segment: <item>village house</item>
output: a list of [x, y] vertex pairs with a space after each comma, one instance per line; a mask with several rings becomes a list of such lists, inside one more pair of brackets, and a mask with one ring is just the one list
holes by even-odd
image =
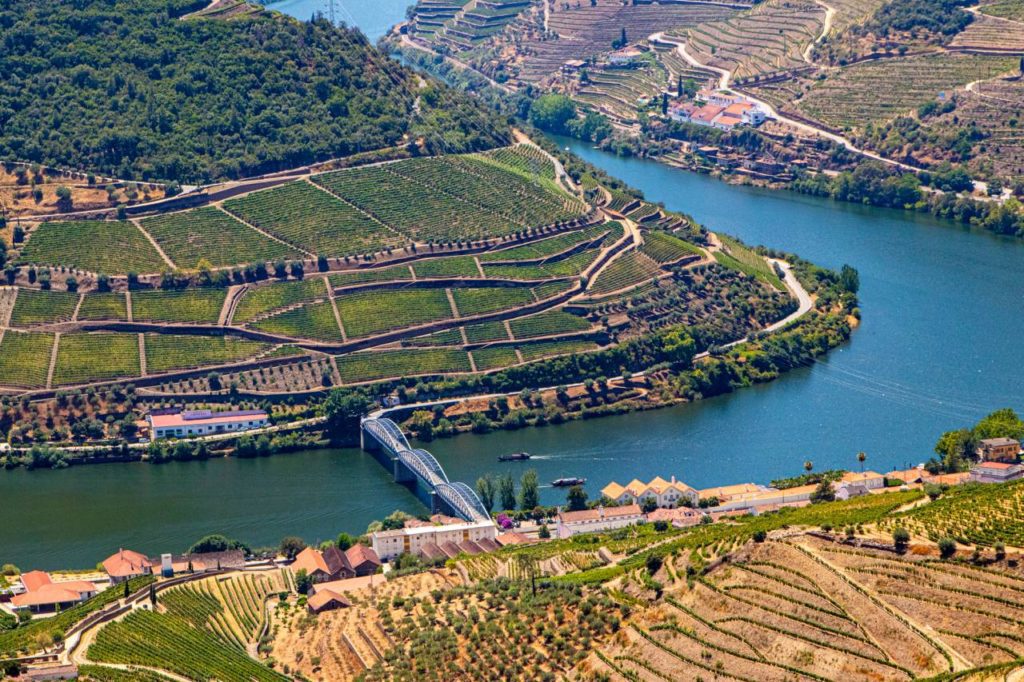
[[399, 529], [371, 533], [372, 549], [380, 559], [388, 561], [402, 554], [410, 554], [431, 559], [455, 556], [461, 553], [478, 553], [499, 548], [496, 539], [498, 532], [497, 526], [491, 521], [464, 522], [460, 521], [441, 525], [421, 525], [409, 526]]
[[754, 495], [771, 490], [765, 486], [758, 485], [753, 483], [744, 483], [725, 486], [721, 486], [700, 490], [698, 492], [699, 500], [717, 499], [720, 504], [740, 497]]
[[1024, 477], [1024, 465], [998, 461], [986, 461], [976, 465], [971, 469], [970, 476], [970, 481], [981, 483], [1002, 483], [1019, 479]]
[[562, 73], [566, 75], [577, 73], [583, 69], [586, 65], [586, 61], [579, 59], [573, 59], [565, 62], [561, 68]]
[[901, 481], [906, 485], [919, 484], [928, 473], [923, 467], [917, 467], [904, 470], [895, 470], [886, 473], [884, 477], [892, 481], [896, 480]]
[[673, 509], [660, 508], [647, 514], [647, 520], [652, 523], [660, 521], [665, 521], [677, 528], [681, 528], [688, 527], [700, 524], [707, 515], [703, 510], [699, 510], [686, 507], [680, 507]]
[[670, 106], [668, 112], [670, 118], [675, 121], [713, 127], [728, 131], [740, 125], [757, 126], [764, 122], [766, 115], [762, 109], [742, 96], [726, 93], [703, 90], [697, 94], [697, 100], [705, 103], [701, 105], [683, 101], [678, 101]]
[[813, 484], [778, 490], [770, 488], [766, 488], [750, 493], [738, 493], [719, 498], [719, 505], [712, 509], [717, 512], [736, 511], [751, 511], [759, 507], [796, 505], [808, 502], [817, 488], [817, 484]]
[[322, 551], [307, 546], [295, 558], [291, 566], [293, 573], [304, 569], [313, 582], [317, 583], [372, 575], [380, 568], [381, 563], [376, 553], [368, 547], [357, 544], [344, 551], [334, 546]]
[[1014, 439], [1005, 437], [980, 440], [974, 453], [983, 461], [1007, 462], [1013, 463], [1018, 461], [1021, 451], [1021, 446], [1020, 442]]
[[316, 592], [307, 598], [307, 607], [310, 612], [316, 614], [351, 606], [351, 602], [343, 595], [329, 589], [325, 589]]
[[143, 554], [122, 548], [102, 562], [102, 566], [109, 577], [111, 584], [118, 584], [131, 579], [151, 574], [154, 564]]
[[614, 51], [608, 55], [607, 60], [610, 65], [617, 66], [631, 66], [637, 63], [643, 57], [644, 52], [634, 47], [627, 47], [622, 49]]
[[597, 508], [578, 511], [559, 511], [557, 517], [557, 537], [564, 539], [577, 534], [599, 532], [619, 529], [644, 522], [646, 518], [637, 503], [618, 507], [610, 507], [598, 506]]
[[153, 411], [147, 418], [154, 439], [209, 435], [213, 434], [245, 431], [266, 426], [268, 422], [267, 412], [260, 410], [245, 410], [218, 412], [208, 410], [186, 411], [175, 410], [167, 411]]
[[840, 478], [838, 483], [855, 484], [862, 484], [869, 490], [877, 489], [885, 487], [885, 476], [873, 471], [867, 471], [865, 472], [847, 472]]
[[54, 582], [48, 573], [41, 571], [30, 571], [20, 576], [22, 591], [11, 599], [12, 606], [16, 609], [26, 609], [35, 614], [52, 612], [69, 608], [96, 595], [98, 590], [94, 583], [87, 581]]
[[699, 501], [697, 491], [674, 477], [667, 481], [659, 476], [647, 483], [635, 479], [625, 486], [612, 482], [600, 491], [603, 496], [619, 504], [642, 504], [649, 499], [653, 499], [658, 507], [675, 507], [681, 504], [695, 506]]

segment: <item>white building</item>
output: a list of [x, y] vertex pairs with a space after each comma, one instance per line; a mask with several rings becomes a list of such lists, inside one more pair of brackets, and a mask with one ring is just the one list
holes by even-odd
[[682, 503], [692, 506], [697, 505], [699, 498], [696, 490], [672, 476], [670, 480], [658, 477], [647, 483], [635, 479], [625, 486], [613, 482], [601, 489], [602, 495], [621, 505], [634, 503], [641, 504], [648, 499], [654, 499], [658, 507], [669, 508], [678, 506]]
[[557, 528], [559, 538], [566, 538], [583, 533], [590, 533], [614, 530], [645, 522], [646, 518], [637, 504], [631, 504], [626, 506], [616, 507], [606, 507], [600, 506], [594, 509], [569, 512], [560, 511], [558, 515]]
[[1001, 483], [1019, 479], [1024, 476], [1024, 465], [993, 461], [979, 463], [971, 469], [970, 478], [971, 482], [988, 483]]
[[239, 432], [262, 427], [268, 425], [268, 414], [261, 410], [247, 410], [216, 412], [207, 410], [181, 411], [151, 413], [147, 418], [154, 439], [176, 437], [200, 436], [220, 433]]
[[461, 543], [470, 542], [477, 543], [483, 541], [486, 547], [496, 540], [498, 533], [497, 525], [490, 521], [480, 521], [441, 525], [425, 525], [394, 530], [376, 532], [371, 534], [372, 548], [380, 559], [389, 560], [403, 554], [432, 557], [437, 555], [437, 549], [449, 544], [457, 546]]

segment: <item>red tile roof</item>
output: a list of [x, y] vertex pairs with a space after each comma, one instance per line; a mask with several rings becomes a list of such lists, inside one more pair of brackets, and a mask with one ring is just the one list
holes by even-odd
[[365, 545], [357, 544], [349, 548], [346, 552], [346, 557], [353, 568], [357, 568], [367, 563], [377, 566], [381, 566], [381, 562], [376, 552], [371, 548]]
[[31, 571], [21, 575], [21, 581], [27, 591], [31, 592], [37, 590], [44, 585], [51, 584], [52, 580], [48, 573], [41, 571]]
[[321, 552], [311, 547], [306, 547], [296, 556], [294, 561], [290, 566], [293, 571], [306, 570], [307, 574], [311, 575], [319, 571], [329, 575], [331, 572]]
[[595, 521], [603, 518], [608, 519], [634, 515], [642, 515], [642, 511], [638, 504], [631, 504], [618, 507], [604, 507], [602, 508], [568, 512], [562, 512], [558, 515], [562, 523], [574, 523], [590, 521]]
[[146, 569], [152, 569], [152, 564], [148, 558], [140, 553], [129, 550], [120, 549], [117, 553], [109, 557], [103, 561], [103, 567], [109, 576], [121, 578], [145, 574]]
[[180, 427], [227, 423], [233, 423], [239, 421], [247, 421], [253, 419], [267, 419], [267, 413], [261, 410], [240, 410], [238, 411], [222, 412], [198, 411], [167, 414], [150, 415], [150, 419], [154, 428]]

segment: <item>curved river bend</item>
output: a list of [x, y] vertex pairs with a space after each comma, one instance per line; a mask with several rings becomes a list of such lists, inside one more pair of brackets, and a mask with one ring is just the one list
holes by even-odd
[[[440, 440], [429, 445], [453, 479], [472, 483], [481, 473], [537, 469], [543, 482], [562, 476], [585, 476], [592, 496], [608, 481], [673, 475], [697, 487], [751, 480], [765, 483], [775, 476], [799, 473], [803, 460], [812, 459], [817, 468], [856, 466], [856, 452], [868, 452], [868, 467], [880, 470], [926, 460], [940, 431], [968, 424], [997, 407], [1024, 408], [1024, 366], [1021, 361], [1024, 243], [968, 230], [916, 214], [838, 203], [811, 197], [739, 187], [644, 160], [618, 158], [571, 140], [558, 140], [588, 160], [644, 191], [647, 197], [748, 242], [789, 250], [830, 268], [850, 263], [860, 270], [863, 323], [848, 344], [812, 366], [788, 374], [774, 382], [715, 399], [668, 409], [520, 431]], [[82, 467], [59, 471], [0, 471], [0, 561], [12, 561], [27, 569], [91, 565], [121, 545], [149, 552], [179, 551], [206, 532], [222, 532], [254, 544], [274, 544], [285, 534], [298, 534], [310, 541], [328, 539], [343, 530], [361, 532], [369, 521], [398, 508], [421, 512], [421, 505], [368, 456], [354, 449], [298, 453], [259, 460], [221, 460], [191, 464], [125, 464]], [[535, 454], [530, 463], [497, 464], [496, 455], [521, 449]], [[543, 488], [542, 501], [552, 505], [564, 498], [561, 490]], [[274, 6], [299, 5], [307, 8], [316, 4], [289, 0]]]

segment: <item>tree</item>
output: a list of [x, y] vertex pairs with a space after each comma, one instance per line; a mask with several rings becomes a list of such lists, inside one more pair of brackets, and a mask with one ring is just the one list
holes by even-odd
[[496, 488], [494, 479], [492, 475], [488, 473], [478, 479], [476, 483], [476, 492], [485, 508], [489, 513], [493, 508], [495, 500]]
[[827, 480], [823, 479], [812, 493], [809, 500], [813, 503], [830, 502], [835, 500], [835, 492], [831, 483]]
[[313, 584], [313, 582], [306, 569], [300, 569], [295, 576], [296, 591], [300, 594], [308, 594]]
[[864, 466], [867, 456], [865, 452], [858, 452], [857, 459], [860, 465], [861, 472], [863, 472]]
[[151, 606], [154, 610], [157, 605], [157, 596], [155, 586], [152, 582], [149, 587], [149, 599]]
[[813, 470], [813, 462], [810, 460], [806, 460], [803, 465], [804, 470], [809, 473]]
[[762, 529], [757, 529], [759, 530], [755, 531], [752, 537], [756, 543], [763, 543], [767, 539], [767, 535], [766, 531]]
[[525, 510], [529, 510], [538, 506], [539, 502], [539, 490], [538, 477], [535, 470], [529, 469], [522, 476], [520, 482], [520, 492], [519, 497], [520, 509]]
[[326, 419], [326, 430], [329, 436], [336, 442], [351, 442], [358, 439], [361, 418], [369, 409], [372, 403], [367, 397], [360, 392], [355, 392], [343, 389], [337, 389], [331, 392], [321, 407], [321, 413]]
[[549, 528], [547, 524], [542, 524], [538, 531], [538, 537], [541, 539], [551, 539], [551, 533]]
[[975, 445], [975, 439], [971, 432], [966, 429], [961, 429], [954, 431], [949, 431], [942, 434], [935, 446], [935, 452], [941, 456], [940, 466], [942, 470], [949, 472], [957, 472], [967, 467], [967, 461], [971, 458]]
[[500, 500], [500, 505], [503, 510], [514, 510], [516, 506], [515, 484], [511, 474], [506, 474], [498, 479], [498, 492]]
[[906, 551], [907, 545], [909, 544], [911, 537], [909, 531], [902, 527], [898, 527], [893, 530], [892, 534], [894, 546], [897, 551], [902, 552]]
[[956, 541], [949, 537], [943, 537], [938, 542], [938, 547], [940, 555], [943, 559], [948, 559], [954, 556], [956, 552]]
[[540, 129], [557, 134], [568, 134], [568, 123], [576, 118], [576, 106], [569, 97], [559, 94], [545, 94], [534, 101], [530, 107], [529, 120]]
[[1004, 408], [993, 412], [981, 420], [974, 428], [972, 434], [975, 440], [1005, 437], [1017, 440], [1024, 440], [1024, 423], [1012, 409]]
[[123, 584], [124, 586], [123, 594], [123, 598], [127, 600], [129, 598], [130, 594], [130, 590], [129, 581], [125, 580]]
[[279, 549], [280, 553], [288, 559], [294, 559], [297, 554], [306, 548], [306, 544], [301, 538], [294, 536], [287, 536], [281, 539]]
[[73, 208], [72, 193], [70, 189], [67, 186], [61, 185], [56, 188], [57, 205], [60, 211], [69, 211]]
[[356, 538], [347, 533], [343, 532], [338, 535], [335, 545], [338, 549], [344, 551], [352, 547], [356, 542]]
[[222, 552], [240, 549], [247, 554], [249, 554], [249, 548], [239, 541], [230, 539], [220, 534], [212, 534], [203, 537], [189, 548], [185, 554], [193, 554], [213, 552]]
[[842, 289], [852, 294], [856, 294], [859, 289], [860, 283], [858, 271], [852, 266], [844, 264], [841, 269], [839, 276], [839, 284]]
[[586, 509], [588, 496], [583, 487], [579, 485], [574, 485], [569, 490], [567, 496], [567, 506], [569, 511], [578, 511]]
[[642, 499], [641, 508], [644, 513], [650, 513], [654, 511], [658, 508], [657, 499], [651, 496]]
[[662, 559], [656, 554], [651, 554], [646, 558], [645, 565], [646, 569], [649, 575], [653, 576], [659, 571], [663, 563]]

